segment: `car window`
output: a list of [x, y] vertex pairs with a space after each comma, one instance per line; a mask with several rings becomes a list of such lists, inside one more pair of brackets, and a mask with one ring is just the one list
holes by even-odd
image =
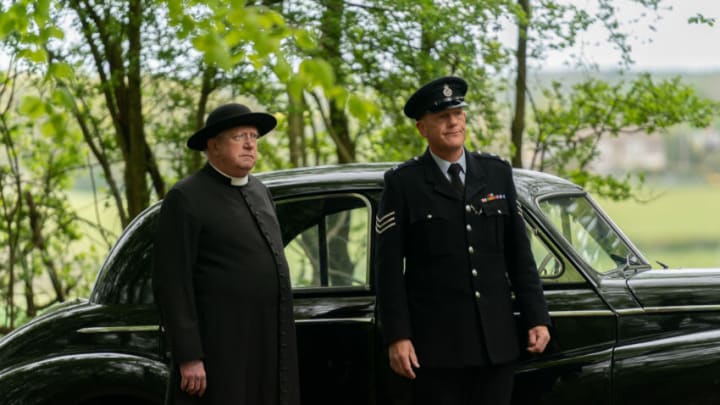
[[318, 196], [281, 201], [277, 201], [277, 211], [285, 246], [285, 254], [289, 264], [291, 280], [293, 288], [341, 287], [364, 287], [368, 285], [368, 264], [370, 217], [370, 205], [366, 197], [356, 194]]
[[534, 229], [527, 225], [527, 231], [534, 259], [536, 263], [540, 277], [544, 279], [558, 279], [563, 275], [564, 271], [562, 261], [558, 259], [554, 252], [548, 248], [544, 241], [539, 236]]
[[152, 243], [159, 216], [159, 205], [156, 205], [134, 220], [123, 233], [103, 265], [91, 297], [92, 302], [108, 304], [149, 304], [154, 302], [152, 287]]
[[570, 284], [585, 283], [585, 279], [576, 268], [566, 261], [554, 245], [547, 241], [551, 240], [542, 231], [527, 223], [527, 230], [534, 259], [541, 279], [544, 284]]
[[562, 237], [573, 247], [583, 260], [597, 272], [604, 273], [622, 268], [624, 266], [641, 265], [640, 261], [616, 230], [584, 195], [572, 195], [570, 196], [559, 196], [548, 198], [540, 202], [539, 205], [545, 215]]

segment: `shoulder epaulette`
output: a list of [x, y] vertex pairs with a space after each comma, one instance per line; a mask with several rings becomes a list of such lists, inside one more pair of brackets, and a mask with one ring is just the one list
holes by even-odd
[[502, 157], [496, 154], [476, 151], [477, 152], [472, 152], [472, 156], [473, 155], [480, 158], [491, 159], [499, 161], [508, 165], [510, 165], [510, 162]]
[[397, 170], [413, 166], [417, 164], [419, 164], [419, 158], [420, 157], [416, 156], [394, 167], [393, 170]]

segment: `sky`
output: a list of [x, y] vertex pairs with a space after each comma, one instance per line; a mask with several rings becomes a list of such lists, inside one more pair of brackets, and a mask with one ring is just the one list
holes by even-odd
[[[636, 63], [633, 69], [655, 71], [720, 71], [720, 0], [664, 0], [662, 4], [663, 8], [659, 13], [659, 20], [652, 14], [640, 22], [625, 24], [627, 32], [631, 35], [632, 56]], [[582, 53], [586, 59], [594, 61], [602, 68], [618, 68], [619, 53], [607, 45], [606, 32], [598, 29], [583, 34], [584, 46], [573, 50]], [[621, 20], [630, 21], [639, 16], [642, 8], [633, 5], [629, 0], [616, 0], [621, 10]], [[551, 54], [544, 66], [546, 70], [557, 70], [563, 68], [562, 60], [569, 52], [562, 54]], [[699, 13], [708, 18], [716, 18], [714, 27], [703, 24], [689, 24], [687, 19]], [[567, 0], [592, 12], [592, 6], [597, 0]], [[656, 32], [648, 28], [650, 24], [654, 25]], [[664, 10], [669, 6], [673, 10]]]

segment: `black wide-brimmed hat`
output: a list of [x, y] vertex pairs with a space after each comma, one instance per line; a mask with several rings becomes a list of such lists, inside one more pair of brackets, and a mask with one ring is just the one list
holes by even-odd
[[467, 83], [462, 78], [450, 76], [446, 76], [432, 81], [426, 84], [416, 91], [408, 100], [404, 108], [404, 113], [410, 118], [418, 120], [426, 113], [431, 112], [436, 112], [452, 108], [465, 107], [467, 104], [463, 101], [467, 90]]
[[232, 127], [245, 125], [256, 127], [260, 137], [274, 129], [277, 123], [275, 117], [267, 113], [253, 112], [245, 105], [234, 103], [229, 103], [221, 106], [212, 111], [207, 117], [205, 126], [190, 137], [187, 142], [187, 146], [191, 149], [203, 151], [207, 148], [207, 140], [217, 135], [221, 132]]

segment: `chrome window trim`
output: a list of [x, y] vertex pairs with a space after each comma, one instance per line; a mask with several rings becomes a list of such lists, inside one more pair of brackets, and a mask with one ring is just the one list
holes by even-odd
[[613, 316], [616, 314], [610, 310], [581, 310], [575, 311], [569, 310], [571, 311], [550, 311], [549, 313], [551, 317], [561, 318], [566, 317], [585, 317], [608, 316]]
[[356, 323], [371, 324], [375, 323], [374, 318], [370, 317], [366, 318], [360, 317], [356, 317], [354, 318], [328, 318], [306, 319], [301, 319], [295, 320], [295, 324], [314, 324], [337, 323]]
[[[77, 330], [78, 333], [85, 334], [116, 333], [147, 332], [157, 332], [161, 330], [160, 325], [129, 325], [125, 326], [113, 326], [93, 327], [81, 328]], [[375, 323], [375, 319], [372, 317], [365, 318], [361, 317], [353, 317], [351, 318], [328, 318], [306, 319], [301, 319], [295, 320], [295, 324], [313, 324], [336, 323], [356, 323], [371, 324]]]
[[642, 308], [633, 308], [629, 309], [619, 309], [615, 312], [619, 315], [624, 316], [641, 315], [646, 313], [646, 311]]
[[[549, 311], [549, 315], [554, 318], [577, 317], [585, 317], [608, 316], [613, 316], [616, 314], [611, 310], [576, 310], [578, 311], [570, 310], [563, 310], [561, 311]], [[514, 316], [520, 316], [520, 312], [514, 312]]]
[[611, 310], [595, 310], [563, 311], [550, 311], [550, 316], [559, 318], [568, 317], [581, 317], [604, 316], [612, 316], [616, 315], [625, 316], [666, 313], [687, 312], [720, 311], [720, 305], [690, 305], [686, 306], [675, 306], [655, 307], [635, 308]]
[[678, 306], [665, 306], [661, 307], [655, 306], [651, 306], [643, 308], [629, 309], [621, 309], [616, 311], [620, 315], [628, 315], [651, 314], [665, 313], [688, 312], [718, 311], [720, 311], [720, 305], [680, 305]]
[[298, 296], [298, 298], [314, 294], [320, 294], [331, 293], [335, 294], [343, 292], [352, 293], [356, 295], [360, 293], [367, 293], [371, 292], [370, 283], [366, 285], [354, 286], [318, 286], [296, 287], [292, 287], [292, 294]]
[[128, 325], [124, 326], [109, 326], [93, 327], [81, 328], [77, 330], [78, 333], [87, 334], [103, 333], [144, 332], [156, 332], [161, 330], [160, 325]]

